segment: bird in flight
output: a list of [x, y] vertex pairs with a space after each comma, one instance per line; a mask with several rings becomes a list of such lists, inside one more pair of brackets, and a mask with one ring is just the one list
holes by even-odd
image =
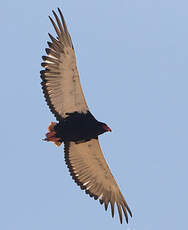
[[100, 203], [104, 205], [106, 211], [110, 202], [112, 217], [114, 217], [114, 205], [117, 205], [120, 221], [122, 224], [122, 210], [128, 224], [128, 215], [133, 216], [105, 160], [99, 143], [98, 136], [111, 130], [106, 124], [95, 119], [95, 118], [89, 110], [81, 86], [76, 63], [76, 58], [72, 41], [63, 16], [61, 11], [58, 7], [59, 16], [52, 10], [55, 20], [49, 17], [52, 24], [56, 32], [56, 38], [49, 34], [51, 40], [48, 44], [49, 48], [46, 48], [47, 55], [42, 57], [43, 61], [41, 64], [44, 69], [40, 71], [42, 81], [41, 83], [43, 92], [47, 103], [51, 111], [55, 116], [58, 122], [51, 122], [48, 128], [48, 132], [44, 140], [53, 142], [57, 147], [64, 143], [65, 160], [71, 175], [75, 182], [88, 194], [96, 200], [99, 199]]

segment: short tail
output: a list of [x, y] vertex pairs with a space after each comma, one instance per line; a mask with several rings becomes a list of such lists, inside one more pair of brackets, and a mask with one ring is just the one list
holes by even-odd
[[46, 138], [42, 140], [46, 141], [50, 141], [53, 142], [56, 146], [60, 146], [62, 143], [62, 142], [61, 138], [57, 137], [56, 136], [56, 131], [54, 130], [54, 126], [55, 127], [57, 123], [53, 122], [51, 122], [48, 128], [48, 133], [46, 133]]

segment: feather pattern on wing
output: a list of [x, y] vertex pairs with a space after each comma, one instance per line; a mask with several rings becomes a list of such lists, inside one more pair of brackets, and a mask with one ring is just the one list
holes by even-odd
[[49, 17], [53, 25], [57, 35], [57, 39], [50, 34], [49, 35], [51, 42], [48, 42], [49, 48], [46, 49], [47, 56], [42, 57], [44, 62], [41, 64], [45, 69], [41, 71], [42, 85], [43, 92], [50, 110], [53, 112], [57, 120], [61, 120], [67, 117], [67, 113], [72, 113], [76, 111], [86, 113], [88, 109], [82, 90], [76, 63], [76, 59], [74, 50], [71, 38], [68, 31], [65, 21], [60, 9], [58, 9], [60, 15], [61, 21], [60, 20], [54, 11], [53, 12], [56, 22], [50, 17]]
[[87, 194], [88, 194], [95, 199], [99, 199], [100, 203], [105, 205], [105, 210], [107, 210], [109, 202], [111, 205], [112, 218], [114, 215], [114, 204], [116, 203], [118, 210], [121, 224], [122, 222], [122, 210], [123, 210], [127, 223], [128, 219], [127, 211], [129, 212], [130, 216], [132, 216], [131, 212], [110, 170], [106, 162], [99, 144], [98, 139], [92, 139], [89, 141], [80, 143], [70, 142], [65, 143], [65, 160], [70, 172], [70, 173], [75, 181], [81, 188], [85, 190]]

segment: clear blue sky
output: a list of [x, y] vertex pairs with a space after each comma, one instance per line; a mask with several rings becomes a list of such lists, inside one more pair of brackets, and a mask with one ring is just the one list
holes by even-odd
[[[31, 230], [94, 229], [159, 230], [157, 229], [187, 230], [188, 187], [187, 182], [188, 168], [188, 51], [188, 2], [184, 0], [141, 0], [91, 1], [83, 0], [75, 1], [71, 0], [63, 1], [6, 1], [1, 2], [0, 26], [1, 30], [1, 88], [0, 92], [1, 100], [0, 194], [0, 230]], [[45, 102], [41, 91], [39, 74], [41, 58], [44, 52], [48, 38], [47, 32], [54, 32], [47, 15], [52, 15], [51, 10], [61, 7], [66, 19], [74, 43], [81, 80], [88, 104], [96, 118], [107, 123], [114, 131], [99, 137], [106, 158], [115, 177], [133, 213], [133, 217], [128, 225], [120, 225], [117, 216], [112, 220], [110, 212], [106, 213], [101, 205], [87, 196], [72, 180], [65, 165], [63, 149], [42, 141], [50, 122], [55, 120]]]

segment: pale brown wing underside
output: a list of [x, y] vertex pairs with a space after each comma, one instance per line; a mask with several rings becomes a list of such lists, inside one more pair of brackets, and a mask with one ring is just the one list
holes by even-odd
[[64, 19], [60, 9], [58, 9], [60, 16], [60, 20], [54, 11], [53, 12], [56, 22], [56, 24], [51, 17], [49, 17], [53, 25], [57, 35], [57, 39], [50, 34], [49, 35], [52, 42], [48, 42], [49, 48], [46, 49], [47, 56], [42, 57], [44, 61], [41, 65], [46, 69], [41, 71], [42, 85], [43, 92], [46, 99], [48, 105], [58, 120], [66, 117], [68, 115], [66, 113], [78, 112], [82, 112], [87, 113], [88, 109], [82, 90], [76, 63], [76, 59], [75, 54], [70, 36]]
[[97, 139], [92, 139], [89, 141], [76, 144], [75, 142], [71, 142], [65, 143], [65, 161], [68, 166], [70, 173], [75, 181], [81, 188], [85, 190], [87, 194], [88, 194], [95, 199], [99, 199], [100, 203], [105, 205], [105, 210], [107, 210], [109, 202], [111, 205], [112, 218], [114, 215], [114, 204], [116, 203], [118, 210], [121, 224], [122, 222], [122, 209], [128, 224], [128, 218], [127, 211], [129, 212], [130, 216], [132, 216], [131, 212], [110, 170], [105, 160], [101, 149], [99, 143]]

